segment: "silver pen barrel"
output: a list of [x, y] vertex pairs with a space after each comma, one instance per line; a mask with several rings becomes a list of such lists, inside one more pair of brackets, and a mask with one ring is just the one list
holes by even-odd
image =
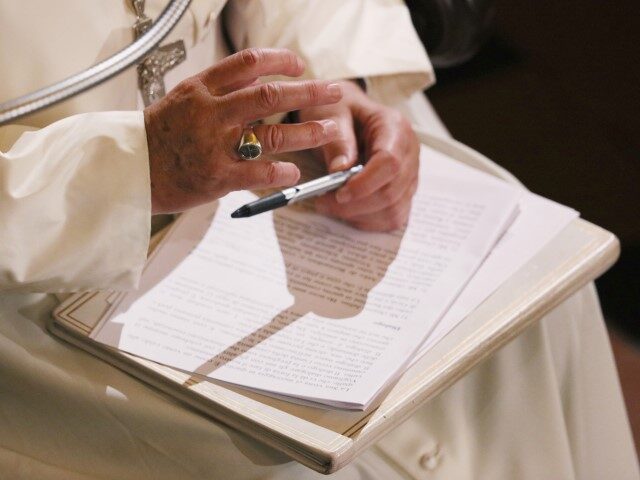
[[357, 165], [347, 170], [336, 172], [284, 190], [281, 192], [287, 197], [289, 204], [312, 197], [321, 195], [327, 192], [338, 188], [345, 183], [349, 178], [363, 169], [363, 165]]

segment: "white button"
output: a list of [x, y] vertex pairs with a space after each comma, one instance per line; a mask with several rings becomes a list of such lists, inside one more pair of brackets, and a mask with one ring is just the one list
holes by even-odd
[[438, 466], [440, 459], [440, 449], [439, 444], [435, 443], [429, 446], [419, 458], [419, 463], [422, 468], [426, 470], [434, 470]]

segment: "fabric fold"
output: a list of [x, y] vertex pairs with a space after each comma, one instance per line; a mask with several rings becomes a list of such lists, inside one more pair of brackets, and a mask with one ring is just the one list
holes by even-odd
[[57, 292], [104, 288], [127, 289], [136, 286], [146, 258], [150, 232], [151, 200], [147, 144], [143, 112], [97, 112], [72, 116], [35, 131], [13, 127], [2, 135], [0, 149], [0, 218], [4, 219], [0, 227], [0, 290], [12, 290]]

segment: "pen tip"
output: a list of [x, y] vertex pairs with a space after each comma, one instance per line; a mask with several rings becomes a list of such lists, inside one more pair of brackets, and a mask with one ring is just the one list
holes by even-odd
[[234, 218], [241, 218], [249, 216], [251, 212], [250, 208], [245, 205], [241, 207], [232, 213], [231, 212], [231, 217]]

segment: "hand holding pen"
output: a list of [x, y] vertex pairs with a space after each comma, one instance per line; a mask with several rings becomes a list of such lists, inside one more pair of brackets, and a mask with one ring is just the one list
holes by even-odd
[[411, 207], [411, 200], [417, 188], [419, 164], [419, 143], [410, 123], [396, 110], [373, 100], [353, 81], [340, 82], [344, 98], [333, 105], [304, 108], [299, 111], [298, 121], [303, 122], [331, 119], [338, 125], [339, 133], [337, 138], [316, 149], [319, 159], [324, 161], [329, 172], [343, 170], [363, 161], [364, 165], [362, 172], [354, 176], [342, 187], [318, 197], [315, 201], [316, 210], [320, 213], [342, 220], [359, 229], [377, 231], [387, 231], [400, 228], [406, 223]]
[[398, 111], [374, 101], [352, 81], [342, 81], [343, 99], [334, 105], [300, 108], [297, 119], [302, 122], [332, 120], [339, 126], [338, 138], [317, 149], [320, 158], [324, 160], [330, 173], [345, 170], [357, 164], [359, 146], [367, 162], [361, 173], [354, 176], [342, 187], [318, 197], [315, 202], [317, 211], [326, 215], [343, 220], [353, 226], [364, 230], [385, 231], [401, 228], [407, 220], [411, 206], [411, 200], [418, 186], [419, 152], [419, 143], [409, 123]]
[[242, 218], [251, 216], [285, 206], [309, 198], [321, 195], [325, 193], [336, 189], [343, 185], [349, 178], [363, 170], [363, 165], [357, 165], [346, 170], [337, 172], [288, 188], [276, 193], [267, 196], [245, 205], [234, 211], [231, 215], [232, 218]]

